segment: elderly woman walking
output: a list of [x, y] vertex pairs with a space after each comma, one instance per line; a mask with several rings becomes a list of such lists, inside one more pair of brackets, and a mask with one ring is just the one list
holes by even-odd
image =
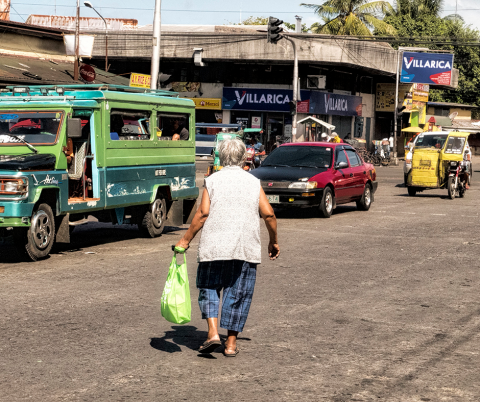
[[220, 326], [228, 331], [224, 352], [226, 357], [235, 357], [239, 351], [236, 344], [238, 333], [242, 332], [247, 318], [254, 290], [257, 264], [261, 263], [261, 251], [259, 215], [264, 219], [269, 235], [268, 253], [271, 260], [275, 260], [280, 254], [277, 236], [277, 227], [275, 214], [267, 199], [258, 179], [242, 169], [246, 155], [245, 145], [237, 139], [223, 141], [219, 147], [220, 163], [224, 168], [206, 179], [201, 203], [188, 230], [176, 246], [187, 248], [199, 230], [203, 228], [199, 244], [198, 255], [197, 287], [199, 291], [199, 304], [203, 319], [207, 319], [208, 329], [207, 341], [199, 348], [199, 353], [211, 353], [221, 345], [217, 323], [219, 307], [220, 292], [223, 288], [222, 308]]

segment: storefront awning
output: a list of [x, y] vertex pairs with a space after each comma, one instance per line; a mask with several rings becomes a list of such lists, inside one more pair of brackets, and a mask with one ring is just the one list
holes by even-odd
[[297, 122], [297, 124], [304, 123], [302, 124], [311, 123], [316, 123], [321, 125], [325, 127], [329, 130], [334, 130], [335, 128], [335, 126], [325, 122], [321, 120], [311, 116], [309, 116]]

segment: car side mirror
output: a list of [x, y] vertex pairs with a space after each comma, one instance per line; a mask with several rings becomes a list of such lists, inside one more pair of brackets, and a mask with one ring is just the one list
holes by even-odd
[[343, 161], [338, 163], [337, 163], [335, 167], [337, 169], [343, 169], [348, 168], [348, 163]]
[[81, 120], [80, 118], [68, 118], [67, 121], [67, 136], [70, 138], [80, 138], [82, 137], [82, 133]]

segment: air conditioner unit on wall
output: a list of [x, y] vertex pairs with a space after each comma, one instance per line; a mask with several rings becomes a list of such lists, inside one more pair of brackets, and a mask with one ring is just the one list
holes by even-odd
[[307, 88], [310, 89], [325, 89], [326, 85], [326, 76], [324, 75], [307, 75]]

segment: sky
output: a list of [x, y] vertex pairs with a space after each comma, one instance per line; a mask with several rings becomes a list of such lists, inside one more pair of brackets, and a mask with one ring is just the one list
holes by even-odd
[[[239, 22], [251, 16], [258, 17], [274, 16], [290, 23], [295, 23], [295, 14], [303, 18], [302, 22], [308, 26], [319, 20], [311, 10], [299, 5], [302, 0], [238, 0], [230, 2], [223, 0], [162, 0], [162, 24], [212, 25], [221, 25]], [[92, 4], [104, 18], [132, 18], [138, 20], [139, 25], [152, 24], [155, 0], [139, 0], [135, 1], [127, 0], [89, 0]], [[11, 20], [21, 22], [26, 20], [29, 14], [75, 16], [76, 10], [76, 0], [11, 0]], [[454, 13], [457, 6], [458, 12], [472, 28], [480, 29], [480, 0], [444, 0], [444, 9], [442, 17]], [[80, 13], [82, 17], [97, 17], [94, 11], [82, 5], [84, 0], [80, 0]], [[325, 0], [313, 1], [314, 4], [321, 4]]]

